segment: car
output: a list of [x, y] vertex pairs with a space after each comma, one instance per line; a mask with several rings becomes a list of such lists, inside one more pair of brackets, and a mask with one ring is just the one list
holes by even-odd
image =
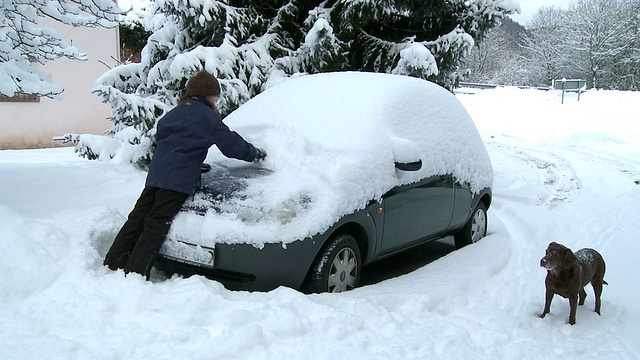
[[188, 200], [175, 219], [154, 265], [161, 270], [186, 276], [201, 275], [218, 281], [231, 290], [269, 291], [282, 285], [308, 293], [346, 291], [357, 287], [363, 266], [430, 241], [453, 235], [456, 248], [479, 241], [487, 232], [487, 214], [492, 198], [493, 171], [487, 151], [471, 118], [455, 96], [442, 87], [422, 79], [398, 75], [360, 72], [337, 72], [301, 76], [285, 80], [248, 101], [225, 118], [227, 126], [269, 153], [264, 162], [250, 164], [226, 158], [214, 146], [210, 149], [199, 190]]

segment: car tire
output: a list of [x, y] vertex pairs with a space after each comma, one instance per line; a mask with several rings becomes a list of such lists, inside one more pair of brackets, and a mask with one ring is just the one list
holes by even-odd
[[358, 245], [355, 239], [350, 234], [340, 234], [330, 239], [320, 252], [314, 262], [310, 270], [306, 283], [305, 290], [309, 293], [334, 292], [334, 293], [346, 291], [353, 289], [358, 285], [360, 279], [361, 263], [361, 257]]
[[465, 225], [454, 237], [455, 245], [458, 249], [476, 242], [486, 236], [487, 230], [487, 210], [485, 205], [483, 202], [479, 202], [471, 217]]

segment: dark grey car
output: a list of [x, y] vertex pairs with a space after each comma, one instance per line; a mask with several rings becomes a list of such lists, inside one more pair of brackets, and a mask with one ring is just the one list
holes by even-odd
[[264, 163], [250, 165], [227, 159], [213, 147], [206, 161], [214, 168], [203, 175], [202, 188], [188, 201], [173, 222], [156, 264], [166, 271], [186, 275], [200, 274], [219, 281], [229, 288], [247, 290], [268, 290], [283, 286], [310, 292], [337, 292], [352, 289], [358, 285], [361, 269], [365, 265], [432, 240], [454, 234], [457, 247], [477, 241], [487, 233], [487, 210], [491, 204], [493, 172], [487, 151], [471, 118], [453, 94], [435, 84], [419, 79], [396, 75], [346, 72], [310, 75], [288, 80], [265, 91], [241, 106], [224, 120], [230, 128], [269, 153]]

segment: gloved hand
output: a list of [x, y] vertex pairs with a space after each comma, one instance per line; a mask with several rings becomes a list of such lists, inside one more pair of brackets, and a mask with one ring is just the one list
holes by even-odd
[[264, 160], [266, 158], [267, 154], [265, 151], [259, 148], [255, 147], [255, 150], [253, 162], [256, 162]]
[[204, 163], [202, 163], [201, 168], [201, 173], [205, 173], [209, 172], [212, 168], [210, 164]]

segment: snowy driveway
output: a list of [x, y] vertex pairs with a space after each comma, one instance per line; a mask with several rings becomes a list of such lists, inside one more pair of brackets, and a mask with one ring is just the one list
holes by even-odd
[[[483, 135], [495, 172], [494, 201], [489, 212], [489, 235], [479, 243], [449, 254], [408, 274], [341, 294], [304, 295], [284, 287], [268, 293], [231, 292], [204, 278], [143, 280], [135, 276], [124, 277], [101, 266], [102, 257], [141, 190], [145, 175], [125, 165], [90, 162], [76, 158], [70, 149], [15, 151], [0, 152], [0, 359], [85, 359], [334, 359], [336, 354], [349, 359], [635, 359], [640, 357], [640, 291], [636, 277], [639, 272], [640, 188], [640, 123], [632, 104], [640, 103], [640, 93], [590, 92], [582, 95], [579, 103], [569, 98], [561, 108], [556, 94], [514, 89], [497, 89], [460, 97]], [[556, 297], [546, 319], [537, 318], [543, 307], [545, 271], [537, 264], [551, 240], [572, 248], [593, 247], [600, 251], [608, 262], [601, 317], [593, 312], [593, 292], [587, 287], [587, 304], [578, 310], [576, 326], [567, 325], [568, 301]]]

